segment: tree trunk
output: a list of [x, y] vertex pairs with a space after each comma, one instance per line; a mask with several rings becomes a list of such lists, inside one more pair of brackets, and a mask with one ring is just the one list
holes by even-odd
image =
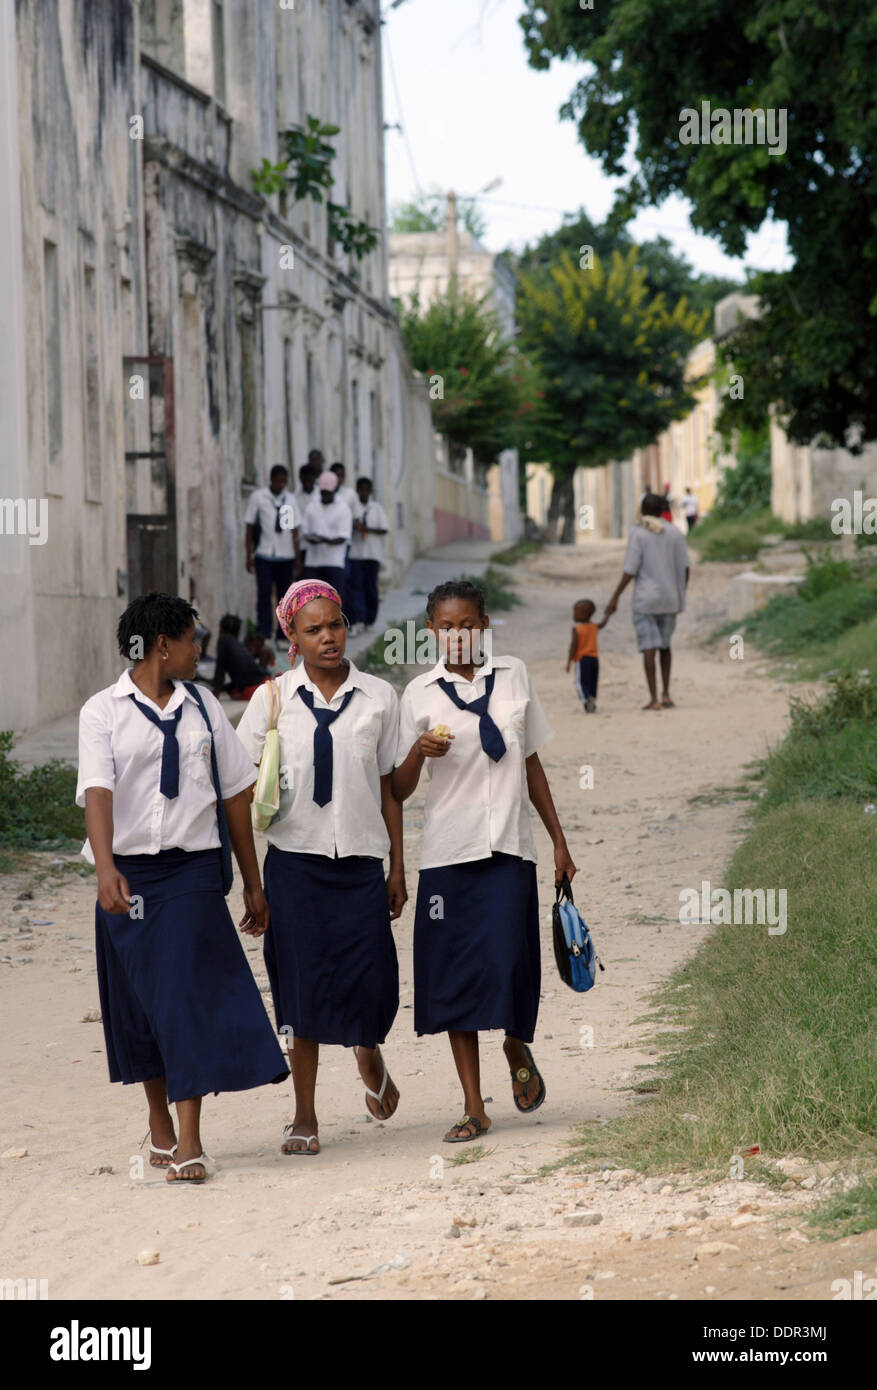
[[548, 517], [550, 539], [557, 539], [557, 519], [563, 519], [559, 539], [561, 544], [574, 544], [576, 531], [574, 503], [573, 474], [571, 473], [564, 477], [554, 477]]

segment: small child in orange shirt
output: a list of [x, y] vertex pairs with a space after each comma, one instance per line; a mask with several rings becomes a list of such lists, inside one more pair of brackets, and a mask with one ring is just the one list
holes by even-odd
[[596, 699], [599, 671], [598, 646], [597, 632], [606, 625], [608, 618], [599, 623], [592, 622], [596, 604], [589, 600], [579, 600], [574, 606], [573, 615], [574, 623], [566, 667], [567, 673], [575, 662], [576, 668], [574, 686], [586, 713], [596, 712]]

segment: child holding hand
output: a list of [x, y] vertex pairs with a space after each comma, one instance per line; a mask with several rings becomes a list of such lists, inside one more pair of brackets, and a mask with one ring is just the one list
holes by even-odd
[[575, 603], [573, 613], [574, 623], [566, 667], [567, 673], [575, 662], [576, 668], [574, 686], [586, 713], [596, 712], [596, 699], [599, 671], [598, 642], [597, 633], [608, 623], [608, 615], [599, 624], [592, 621], [595, 610], [595, 604], [589, 600], [581, 600]]

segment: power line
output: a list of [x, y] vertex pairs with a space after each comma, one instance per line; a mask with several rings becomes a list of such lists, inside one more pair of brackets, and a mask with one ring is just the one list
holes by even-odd
[[422, 195], [422, 187], [417, 173], [408, 133], [392, 56], [387, 26], [384, 26], [384, 35], [383, 40], [387, 56], [389, 70], [395, 97], [400, 128], [408, 158], [412, 175], [418, 194]]

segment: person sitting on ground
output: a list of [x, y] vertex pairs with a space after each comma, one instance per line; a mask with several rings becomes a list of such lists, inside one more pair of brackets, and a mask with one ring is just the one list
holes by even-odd
[[263, 667], [239, 639], [241, 620], [237, 615], [226, 614], [221, 618], [212, 691], [218, 696], [224, 692], [234, 699], [249, 699], [258, 687], [269, 678], [270, 672]]
[[597, 633], [609, 622], [606, 616], [599, 624], [592, 621], [596, 605], [590, 600], [581, 600], [575, 603], [573, 613], [574, 623], [566, 667], [568, 673], [574, 662], [576, 667], [574, 687], [586, 713], [596, 712], [596, 699], [599, 671], [598, 644]]
[[243, 642], [247, 650], [264, 669], [271, 671], [276, 665], [276, 654], [270, 643], [266, 641], [255, 627], [249, 626]]
[[[604, 619], [616, 612], [619, 597], [631, 581], [635, 581], [632, 609], [638, 649], [643, 655], [650, 700], [643, 708], [648, 711], [674, 707], [669, 693], [671, 666], [670, 642], [678, 614], [684, 610], [689, 571], [688, 550], [681, 530], [661, 517], [665, 501], [659, 494], [649, 494], [641, 503], [641, 519], [630, 531], [622, 577], [605, 610]], [[655, 652], [659, 650], [663, 690], [660, 704], [657, 697]]]

